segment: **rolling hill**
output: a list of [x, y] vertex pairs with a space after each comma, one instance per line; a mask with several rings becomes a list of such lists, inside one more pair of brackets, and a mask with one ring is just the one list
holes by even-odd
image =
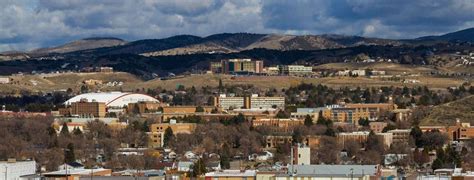
[[467, 29], [466, 29], [438, 36], [428, 36], [417, 38], [417, 40], [423, 40], [442, 41], [465, 41], [474, 42], [474, 28], [469, 28]]
[[116, 38], [105, 38], [98, 37], [94, 38], [87, 38], [75, 41], [62, 45], [56, 47], [44, 48], [37, 49], [29, 52], [27, 53], [33, 56], [38, 56], [45, 55], [53, 53], [66, 53], [85, 50], [91, 49], [95, 49], [99, 48], [108, 47], [118, 46], [126, 44], [124, 40]]
[[472, 125], [474, 122], [474, 96], [468, 96], [468, 97], [434, 107], [429, 115], [421, 121], [421, 125], [454, 125], [456, 121], [456, 118], [459, 118], [463, 122], [470, 122]]

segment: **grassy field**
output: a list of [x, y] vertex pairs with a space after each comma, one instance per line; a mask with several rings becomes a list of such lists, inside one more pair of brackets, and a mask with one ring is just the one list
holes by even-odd
[[474, 96], [470, 96], [465, 98], [434, 107], [430, 114], [426, 118], [421, 121], [421, 125], [454, 125], [456, 121], [456, 118], [459, 118], [463, 122], [469, 122], [474, 125]]
[[370, 69], [377, 70], [386, 71], [387, 74], [402, 74], [406, 73], [413, 74], [424, 73], [428, 73], [434, 70], [433, 68], [425, 66], [411, 65], [407, 65], [392, 63], [382, 62], [379, 62], [375, 63], [331, 63], [320, 65], [315, 67], [315, 69], [325, 69], [338, 70], [353, 69], [351, 70], [358, 69]]
[[405, 77], [405, 79], [415, 80], [419, 80], [419, 83], [402, 83], [401, 80], [393, 81], [386, 78], [348, 77], [303, 78], [301, 77], [275, 76], [249, 76], [235, 77], [228, 75], [215, 75], [211, 74], [193, 75], [166, 80], [161, 80], [157, 79], [146, 81], [140, 79], [133, 75], [126, 73], [118, 72], [116, 73], [71, 73], [63, 74], [41, 75], [12, 76], [13, 84], [0, 85], [0, 92], [13, 92], [22, 90], [33, 91], [45, 91], [64, 90], [71, 88], [77, 91], [82, 85], [83, 81], [90, 79], [101, 80], [105, 83], [114, 81], [123, 82], [123, 86], [117, 86], [113, 87], [101, 86], [96, 90], [107, 91], [121, 90], [128, 91], [132, 91], [138, 88], [154, 88], [159, 87], [167, 89], [174, 89], [181, 84], [187, 87], [194, 86], [198, 88], [205, 86], [218, 86], [220, 78], [225, 85], [238, 85], [249, 84], [262, 89], [271, 88], [286, 88], [297, 85], [303, 82], [317, 84], [323, 84], [335, 88], [348, 86], [351, 87], [369, 87], [392, 86], [406, 86], [410, 87], [426, 85], [431, 88], [440, 89], [446, 89], [447, 87], [458, 86], [467, 81], [461, 79], [447, 78], [440, 78], [425, 76]]

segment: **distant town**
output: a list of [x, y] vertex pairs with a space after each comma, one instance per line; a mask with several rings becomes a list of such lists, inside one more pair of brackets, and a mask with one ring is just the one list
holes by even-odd
[[[287, 88], [261, 88], [248, 84], [227, 84], [219, 78], [217, 86], [185, 86], [178, 83], [173, 89], [134, 87], [132, 91], [100, 91], [103, 87], [123, 88], [127, 82], [121, 81], [103, 81], [98, 78], [85, 79], [73, 88], [46, 93], [17, 92], [12, 94], [6, 92], [1, 96], [0, 127], [3, 140], [0, 149], [0, 175], [6, 179], [122, 179], [128, 177], [142, 179], [307, 179], [391, 179], [396, 177], [412, 179], [449, 178], [467, 179], [474, 175], [467, 170], [473, 169], [474, 128], [471, 124], [474, 87], [467, 83], [441, 90], [423, 86], [417, 78], [421, 74], [403, 73], [395, 74], [376, 69], [366, 69], [320, 70], [312, 66], [298, 65], [281, 65], [265, 67], [262, 60], [248, 59], [225, 59], [209, 63], [209, 69], [203, 74], [214, 74], [216, 78], [228, 77], [232, 80], [238, 78], [301, 77], [308, 79], [332, 76], [350, 78], [357, 82], [358, 77], [391, 79], [400, 82], [398, 86], [348, 86], [332, 87], [321, 84], [300, 82]], [[3, 85], [16, 85], [45, 83], [41, 80], [19, 81], [18, 77], [26, 75], [14, 75], [0, 79]], [[119, 75], [112, 67], [84, 68], [81, 73], [93, 73]], [[173, 81], [187, 76], [171, 74], [160, 81]], [[42, 74], [43, 80], [58, 74]], [[433, 115], [435, 111], [442, 114], [441, 120]], [[449, 106], [442, 105], [449, 102]]]

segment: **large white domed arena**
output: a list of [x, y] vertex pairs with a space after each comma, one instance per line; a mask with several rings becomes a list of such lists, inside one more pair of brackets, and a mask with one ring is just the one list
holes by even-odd
[[71, 105], [71, 103], [75, 102], [79, 102], [82, 100], [86, 100], [89, 102], [103, 102], [108, 107], [113, 107], [120, 108], [128, 105], [128, 103], [147, 102], [159, 102], [158, 100], [150, 96], [143, 94], [136, 93], [116, 92], [100, 92], [96, 93], [87, 93], [78, 95], [68, 100], [63, 104], [67, 105]]

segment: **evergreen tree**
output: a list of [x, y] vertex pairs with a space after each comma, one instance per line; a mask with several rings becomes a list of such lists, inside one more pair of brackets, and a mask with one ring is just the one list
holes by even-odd
[[81, 130], [80, 129], [76, 127], [75, 129], [74, 127], [73, 134], [76, 136], [81, 136], [83, 134]]
[[412, 136], [415, 141], [415, 145], [418, 147], [422, 147], [423, 146], [423, 142], [422, 137], [423, 133], [421, 129], [420, 130], [419, 126], [414, 126], [411, 130], [410, 135]]
[[318, 114], [318, 116], [317, 123], [315, 124], [322, 125], [326, 125], [326, 123], [327, 125], [326, 120], [323, 116], [323, 112], [320, 110]]
[[60, 133], [62, 136], [69, 136], [69, 129], [66, 122], [64, 122], [62, 127]]
[[358, 122], [359, 125], [361, 126], [368, 127], [370, 122], [367, 118], [360, 118]]
[[223, 82], [222, 84], [222, 79], [219, 79], [219, 86], [218, 84], [219, 93], [223, 93], [224, 89]]
[[336, 136], [336, 132], [331, 128], [333, 127], [328, 127], [325, 132], [324, 135], [329, 136], [335, 137]]
[[194, 164], [192, 169], [193, 169], [192, 173], [193, 177], [197, 177], [206, 173], [206, 166], [202, 158], [199, 158]]
[[48, 135], [50, 136], [57, 135], [56, 130], [51, 126], [50, 125], [47, 129]]
[[224, 143], [221, 150], [220, 155], [220, 164], [222, 169], [229, 169], [230, 167], [230, 160], [231, 156], [230, 152], [230, 148], [227, 143]]
[[204, 108], [201, 106], [197, 106], [195, 112], [204, 112]]
[[313, 125], [313, 121], [310, 115], [306, 115], [304, 122], [304, 126], [305, 125], [309, 127]]
[[148, 123], [148, 121], [144, 121], [143, 125], [142, 126], [142, 130], [141, 128], [142, 132], [149, 132], [150, 131]]
[[293, 143], [294, 144], [301, 143], [303, 139], [303, 136], [301, 130], [300, 131], [297, 127], [296, 130], [295, 128], [292, 135]]
[[74, 145], [71, 143], [70, 143], [66, 146], [68, 147], [64, 150], [65, 152], [64, 151], [65, 155], [64, 153], [65, 162], [67, 163], [71, 163], [76, 161], [75, 156], [74, 149]]
[[169, 144], [169, 143], [173, 138], [174, 140], [174, 136], [173, 131], [169, 126], [165, 131], [164, 136], [163, 143], [164, 141], [163, 147], [167, 147]]

